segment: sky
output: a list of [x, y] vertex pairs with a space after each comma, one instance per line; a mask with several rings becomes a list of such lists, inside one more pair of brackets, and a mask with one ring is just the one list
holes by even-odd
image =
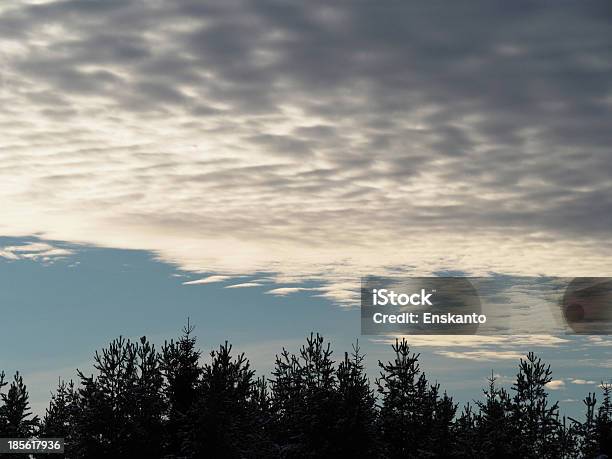
[[[37, 407], [48, 394], [47, 382], [89, 360], [93, 351], [118, 334], [151, 336], [159, 340], [177, 333], [186, 316], [192, 315], [207, 346], [229, 338], [254, 354], [273, 355], [281, 344], [298, 343], [312, 328], [326, 333], [343, 349], [359, 336], [357, 299], [360, 276], [452, 272], [473, 275], [609, 276], [612, 215], [612, 161], [611, 3], [607, 2], [333, 2], [149, 0], [5, 1], [0, 4], [0, 279], [2, 304], [0, 367], [27, 371]], [[611, 365], [608, 339], [547, 336], [538, 338], [485, 337], [459, 343], [448, 339], [411, 338], [431, 356], [431, 370], [466, 398], [479, 396], [474, 377], [480, 384], [493, 364], [511, 368], [524, 349], [541, 349], [564, 374], [557, 388], [567, 400], [596, 386], [571, 381], [596, 381]], [[386, 345], [362, 337], [374, 357]], [[280, 314], [282, 327], [268, 322]], [[28, 345], [15, 345], [27, 335]]]

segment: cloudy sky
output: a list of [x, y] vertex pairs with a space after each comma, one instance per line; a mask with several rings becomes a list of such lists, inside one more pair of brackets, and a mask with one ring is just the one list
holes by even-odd
[[[580, 276], [610, 274], [612, 211], [612, 108], [610, 2], [333, 2], [142, 0], [27, 1], [7, 0], [0, 7], [0, 236], [6, 236], [0, 249], [5, 291], [19, 276], [17, 266], [28, 266], [32, 303], [59, 295], [59, 290], [37, 291], [41, 277], [57, 269], [63, 285], [82, 254], [92, 263], [102, 256], [106, 283], [123, 267], [123, 254], [148, 253], [137, 266], [171, 267], [181, 277], [168, 292], [199, 291], [203, 302], [215, 298], [231, 310], [229, 291], [244, 291], [256, 306], [279, 300], [324, 322], [329, 315], [352, 314], [360, 274], [456, 272], [475, 275], [500, 274]], [[148, 294], [126, 294], [136, 308], [146, 311]], [[121, 329], [110, 322], [106, 331], [112, 336]], [[347, 328], [335, 330], [337, 335], [359, 334]], [[178, 299], [175, 317], [185, 318]]]

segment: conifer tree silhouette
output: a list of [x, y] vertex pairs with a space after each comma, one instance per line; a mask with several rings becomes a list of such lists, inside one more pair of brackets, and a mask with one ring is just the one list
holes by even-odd
[[272, 402], [275, 418], [275, 428], [276, 440], [282, 457], [330, 457], [337, 453], [338, 442], [339, 408], [340, 401], [337, 389], [337, 379], [330, 344], [325, 342], [324, 338], [318, 334], [311, 333], [297, 355], [291, 354], [285, 349], [276, 358], [276, 364], [271, 378]]
[[8, 384], [5, 379], [5, 372], [0, 370], [0, 428], [0, 435], [4, 435], [7, 428], [7, 420], [4, 414], [4, 404], [2, 396], [3, 392], [3, 388]]
[[487, 389], [484, 389], [485, 400], [476, 402], [479, 409], [476, 423], [478, 434], [479, 455], [486, 457], [506, 458], [513, 457], [514, 453], [510, 447], [512, 442], [513, 428], [511, 416], [512, 410], [511, 400], [507, 391], [502, 387], [496, 387], [496, 377], [492, 374], [488, 380], [489, 384]]
[[482, 445], [480, 443], [480, 439], [477, 433], [477, 423], [479, 415], [474, 412], [471, 404], [467, 402], [454, 424], [454, 441], [452, 457], [464, 459], [478, 457], [486, 457], [481, 454]]
[[203, 370], [199, 362], [201, 352], [196, 349], [196, 337], [192, 334], [195, 328], [190, 325], [188, 318], [187, 324], [183, 329], [183, 335], [176, 341], [165, 342], [161, 350], [161, 367], [165, 382], [163, 391], [167, 402], [167, 417], [165, 433], [165, 451], [168, 456], [180, 456], [183, 452], [183, 442], [188, 434], [188, 414], [197, 399], [197, 390]]
[[[28, 438], [34, 434], [39, 420], [38, 416], [32, 416], [29, 404], [29, 396], [26, 385], [24, 384], [22, 376], [17, 371], [6, 393], [0, 393], [0, 397], [2, 401], [0, 408], [0, 437], [21, 438]], [[0, 373], [0, 390], [7, 385], [4, 381], [4, 373]]]
[[355, 457], [376, 457], [379, 453], [380, 446], [378, 441], [376, 404], [374, 393], [367, 378], [363, 362], [364, 356], [360, 351], [358, 341], [353, 347], [353, 351], [350, 355], [346, 352], [344, 359], [339, 365], [337, 371], [339, 400], [338, 441], [338, 448], [342, 453]]
[[73, 449], [73, 444], [75, 440], [76, 419], [78, 414], [79, 404], [78, 396], [73, 381], [67, 382], [60, 380], [55, 393], [51, 395], [51, 400], [41, 423], [39, 434], [41, 437], [64, 438], [65, 443], [64, 448], [65, 453], [63, 455], [55, 454], [51, 456], [55, 457], [72, 457]]
[[183, 448], [190, 457], [261, 457], [259, 451], [262, 447], [262, 427], [258, 422], [257, 404], [254, 399], [254, 388], [256, 384], [254, 372], [244, 354], [240, 354], [234, 359], [231, 354], [232, 346], [226, 343], [210, 353], [212, 363], [206, 363], [197, 388], [197, 398], [189, 413], [188, 430]]
[[296, 355], [282, 349], [270, 378], [257, 377], [244, 354], [232, 355], [232, 346], [226, 342], [210, 354], [211, 360], [202, 365], [190, 321], [176, 341], [165, 342], [160, 354], [144, 337], [135, 342], [120, 337], [94, 355], [95, 374], [86, 377], [80, 370], [78, 383], [60, 381], [41, 422], [30, 412], [27, 388], [18, 372], [9, 386], [0, 372], [0, 437], [65, 437], [65, 454], [60, 456], [81, 459], [144, 457], [169, 459], [188, 458], [289, 458], [330, 457], [533, 458], [586, 459], [610, 457], [612, 438], [612, 383], [602, 383], [603, 400], [598, 405], [594, 392], [584, 398], [586, 413], [582, 420], [559, 418], [558, 403], [549, 403], [546, 385], [553, 379], [550, 367], [532, 353], [520, 360], [516, 380], [509, 391], [499, 385], [493, 373], [483, 391], [484, 399], [466, 405], [457, 417], [455, 402], [435, 383], [431, 385], [419, 367], [419, 354], [412, 353], [406, 340], [395, 340], [392, 361], [379, 363], [380, 377], [375, 380], [376, 398], [365, 373], [364, 358], [357, 343], [336, 366], [330, 346], [322, 336], [311, 334]]
[[596, 408], [596, 400], [595, 393], [589, 393], [583, 400], [586, 409], [585, 418], [583, 422], [570, 418], [573, 423], [573, 426], [579, 437], [579, 441], [576, 449], [582, 457], [588, 458], [596, 456], [599, 449], [599, 437]]
[[561, 424], [556, 435], [556, 440], [559, 446], [560, 459], [568, 459], [580, 457], [580, 441], [579, 432], [575, 423], [570, 419], [563, 416]]
[[96, 352], [94, 359], [94, 367], [99, 374], [87, 377], [81, 371], [77, 372], [82, 382], [79, 391], [79, 407], [77, 421], [78, 450], [76, 454], [80, 457], [114, 457], [118, 458], [139, 457], [161, 457], [164, 404], [162, 393], [163, 379], [159, 363], [159, 357], [153, 346], [143, 336], [137, 344], [121, 337], [111, 342], [101, 353]]
[[440, 397], [438, 384], [430, 385], [418, 365], [419, 354], [411, 353], [406, 339], [397, 340], [392, 347], [395, 354], [394, 360], [387, 363], [378, 362], [381, 369], [380, 376], [376, 382], [382, 405], [380, 411], [380, 434], [386, 449], [386, 456], [393, 458], [406, 458], [439, 457], [443, 454], [449, 454], [452, 422], [457, 407], [446, 394]]
[[512, 407], [512, 420], [513, 452], [521, 457], [530, 458], [557, 458], [562, 456], [557, 439], [557, 433], [560, 426], [558, 407], [558, 401], [549, 406], [548, 395], [545, 387], [552, 379], [551, 368], [531, 351], [525, 358], [520, 360], [516, 381], [512, 387], [514, 393]]
[[612, 382], [608, 382], [604, 383], [603, 380], [600, 385], [603, 393], [603, 401], [599, 408], [597, 418], [597, 427], [599, 454], [612, 457]]
[[[15, 373], [13, 380], [10, 384], [6, 393], [1, 390], [8, 384], [4, 381], [5, 376], [4, 372], [0, 372], [0, 407], [0, 437], [7, 438], [30, 438], [36, 431], [39, 420], [37, 416], [32, 416], [29, 404], [29, 395], [27, 389], [19, 372]], [[19, 458], [24, 456], [21, 454], [4, 454], [3, 457], [12, 458]]]

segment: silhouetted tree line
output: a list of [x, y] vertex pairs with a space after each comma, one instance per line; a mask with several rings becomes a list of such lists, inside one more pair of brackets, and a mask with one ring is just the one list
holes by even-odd
[[329, 344], [320, 336], [311, 334], [296, 355], [284, 349], [277, 357], [270, 379], [257, 378], [244, 354], [235, 355], [227, 342], [211, 352], [208, 361], [202, 365], [192, 327], [187, 325], [181, 338], [167, 342], [158, 350], [143, 337], [137, 343], [120, 337], [94, 356], [95, 375], [78, 374], [78, 383], [60, 381], [43, 419], [31, 415], [26, 387], [18, 372], [10, 383], [0, 376], [0, 437], [65, 437], [67, 458], [323, 458], [327, 457], [440, 458], [593, 458], [611, 455], [612, 431], [612, 385], [602, 384], [603, 398], [599, 404], [592, 392], [584, 399], [586, 413], [583, 420], [561, 417], [557, 403], [550, 403], [545, 387], [551, 380], [551, 368], [532, 353], [520, 361], [516, 380], [509, 391], [500, 386], [492, 375], [481, 399], [457, 412], [457, 403], [435, 383], [429, 382], [419, 366], [419, 354], [412, 353], [406, 341], [397, 341], [392, 347], [391, 361], [379, 362], [380, 372], [373, 389], [365, 374], [364, 357], [357, 345], [338, 362], [334, 362]]

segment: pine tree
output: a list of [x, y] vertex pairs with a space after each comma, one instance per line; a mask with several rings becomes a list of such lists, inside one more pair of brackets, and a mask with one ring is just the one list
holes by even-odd
[[273, 408], [276, 420], [275, 427], [276, 437], [283, 457], [329, 457], [337, 453], [339, 418], [341, 414], [339, 409], [340, 403], [332, 353], [329, 343], [325, 343], [324, 337], [311, 334], [297, 356], [284, 349], [280, 356], [277, 355], [275, 368], [272, 374], [271, 384]]
[[[29, 396], [26, 385], [24, 384], [22, 376], [16, 371], [13, 380], [9, 386], [7, 393], [0, 393], [0, 398], [2, 402], [2, 406], [0, 406], [0, 437], [19, 438], [26, 438], [32, 436], [36, 431], [39, 420], [38, 416], [32, 416], [29, 404]], [[0, 373], [0, 391], [6, 384], [4, 381], [4, 373]]]
[[94, 367], [99, 374], [87, 377], [80, 370], [81, 386], [79, 390], [79, 408], [77, 418], [77, 456], [90, 458], [105, 457], [125, 458], [130, 457], [160, 457], [162, 449], [162, 432], [164, 405], [162, 390], [163, 379], [159, 363], [159, 357], [153, 346], [143, 336], [137, 344], [120, 337], [112, 342], [100, 353], [96, 352], [94, 359]]
[[612, 457], [612, 382], [604, 383], [603, 381], [600, 386], [603, 392], [603, 401], [599, 408], [597, 417], [598, 445], [600, 454]]
[[256, 436], [257, 448], [258, 454], [252, 456], [271, 457], [277, 456], [279, 452], [278, 444], [273, 441], [274, 435], [274, 415], [270, 392], [266, 378], [262, 376], [255, 381], [250, 399], [254, 413], [254, 421], [257, 427]]
[[452, 397], [448, 395], [446, 391], [440, 397], [440, 384], [430, 385], [429, 396], [429, 412], [432, 417], [431, 434], [428, 440], [429, 444], [428, 449], [437, 457], [444, 457], [450, 454], [451, 448], [454, 442], [453, 429], [454, 420], [457, 410], [457, 404], [453, 401]]
[[[7, 420], [4, 415], [4, 402], [0, 406], [0, 437], [5, 435], [7, 428]], [[1, 370], [0, 375], [0, 403], [3, 399], [2, 396], [3, 392], [3, 388], [8, 384], [5, 380], [5, 372]]]
[[380, 414], [381, 437], [386, 447], [386, 456], [394, 458], [402, 458], [442, 457], [449, 453], [453, 418], [457, 407], [445, 393], [441, 398], [438, 384], [430, 385], [418, 365], [419, 355], [410, 352], [408, 343], [403, 339], [392, 346], [395, 356], [394, 360], [385, 364], [379, 361], [381, 372], [376, 382], [382, 403]]
[[487, 457], [480, 454], [481, 446], [478, 436], [476, 426], [479, 415], [473, 412], [472, 405], [467, 403], [459, 416], [455, 421], [453, 430], [454, 434], [454, 447], [452, 451], [452, 457], [460, 459], [470, 459], [476, 457]]
[[485, 457], [506, 458], [513, 457], [513, 452], [511, 447], [513, 431], [511, 412], [512, 407], [510, 397], [505, 389], [496, 387], [496, 377], [492, 374], [488, 381], [489, 383], [488, 388], [483, 391], [485, 395], [485, 400], [476, 402], [480, 410], [477, 422], [478, 442], [480, 449], [479, 454]]
[[254, 372], [244, 354], [240, 354], [234, 359], [231, 354], [232, 347], [227, 342], [216, 351], [211, 352], [211, 362], [204, 366], [201, 380], [198, 387], [197, 400], [189, 413], [188, 428], [184, 449], [190, 457], [263, 457], [262, 449], [266, 447], [262, 426], [258, 424], [257, 404], [253, 399], [255, 385]]
[[596, 399], [594, 393], [589, 393], [583, 400], [586, 409], [585, 418], [583, 422], [570, 418], [573, 425], [573, 428], [577, 434], [579, 441], [578, 440], [577, 450], [582, 457], [587, 458], [595, 457], [599, 448], [596, 409]]
[[363, 361], [365, 356], [360, 351], [358, 341], [353, 347], [352, 355], [345, 353], [344, 360], [339, 364], [337, 372], [339, 399], [339, 413], [341, 414], [338, 425], [338, 448], [340, 453], [353, 457], [377, 457], [379, 448], [377, 434], [377, 418], [375, 397], [365, 372]]
[[131, 393], [128, 393], [125, 401], [127, 408], [132, 415], [133, 431], [132, 431], [134, 451], [142, 456], [153, 457], [161, 456], [163, 448], [163, 417], [166, 411], [166, 406], [163, 394], [163, 375], [162, 375], [159, 355], [152, 344], [143, 336], [140, 340], [140, 344], [136, 348], [137, 355], [136, 360], [137, 365], [135, 381]]
[[187, 324], [183, 329], [183, 335], [176, 341], [165, 342], [161, 352], [161, 369], [165, 379], [164, 392], [168, 406], [165, 439], [165, 450], [167, 455], [174, 456], [182, 455], [182, 444], [187, 432], [187, 414], [192, 409], [197, 397], [197, 390], [203, 370], [199, 363], [201, 352], [196, 349], [196, 337], [192, 335], [194, 328], [190, 324], [188, 319]]
[[303, 406], [306, 389], [303, 377], [303, 372], [298, 358], [283, 348], [281, 355], [276, 355], [275, 366], [270, 380], [271, 388], [271, 403], [274, 423], [272, 431], [282, 457], [289, 457], [296, 456], [305, 449], [305, 439], [299, 424], [299, 417], [301, 412], [305, 411]]
[[420, 376], [420, 370], [418, 362], [419, 355], [411, 352], [407, 343], [403, 338], [400, 343], [397, 339], [392, 348], [395, 353], [395, 361], [384, 364], [379, 361], [381, 369], [380, 378], [375, 381], [382, 399], [382, 405], [380, 413], [381, 436], [387, 450], [387, 456], [392, 458], [399, 457], [418, 457], [422, 451], [424, 441], [422, 436], [421, 411], [422, 396], [417, 387]]
[[515, 392], [512, 402], [512, 419], [513, 451], [521, 457], [530, 458], [558, 458], [561, 454], [557, 440], [560, 427], [558, 408], [558, 402], [549, 406], [546, 386], [552, 379], [551, 366], [546, 364], [531, 351], [525, 359], [520, 359], [518, 376], [512, 388]]
[[[76, 419], [78, 412], [79, 404], [78, 395], [72, 380], [68, 383], [60, 379], [56, 392], [52, 394], [50, 404], [42, 421], [39, 434], [43, 437], [64, 438], [64, 457], [72, 457], [73, 447], [75, 439]], [[58, 457], [57, 454], [52, 457]]]
[[559, 445], [559, 450], [560, 452], [559, 459], [572, 459], [580, 456], [580, 432], [575, 423], [569, 418], [569, 424], [567, 418], [563, 416], [561, 425], [557, 437], [557, 441]]

